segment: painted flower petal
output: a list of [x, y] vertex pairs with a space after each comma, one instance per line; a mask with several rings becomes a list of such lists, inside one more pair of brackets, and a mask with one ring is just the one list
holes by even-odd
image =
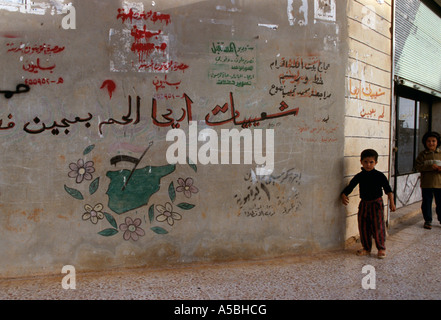
[[77, 163], [78, 168], [80, 168], [84, 167], [84, 163], [83, 159], [79, 159], [77, 162]]
[[139, 218], [137, 218], [133, 220], [133, 224], [137, 227], [142, 223], [141, 219]]
[[99, 212], [97, 211], [102, 211], [103, 207], [104, 206], [100, 203], [99, 203], [95, 205], [93, 209], [93, 210]]
[[93, 167], [86, 167], [84, 168], [87, 173], [91, 173], [95, 172], [95, 168]]
[[69, 166], [70, 169], [74, 171], [78, 171], [79, 168], [78, 167], [75, 163], [70, 163]]
[[91, 216], [90, 219], [93, 224], [95, 224], [99, 221], [98, 220], [97, 216]]
[[145, 231], [141, 228], [138, 227], [135, 231], [137, 235], [142, 236], [146, 235], [145, 234]]
[[91, 174], [86, 172], [84, 175], [84, 179], [89, 180], [91, 180], [93, 177]]
[[93, 209], [92, 206], [91, 206], [88, 204], [87, 203], [84, 207], [86, 211], [90, 213]]
[[128, 229], [128, 225], [123, 223], [124, 224], [120, 224], [119, 229], [122, 231], [126, 231]]
[[91, 215], [89, 212], [87, 212], [83, 214], [82, 217], [83, 220], [87, 220], [90, 219]]
[[126, 230], [123, 235], [123, 239], [125, 240], [129, 240], [131, 236], [131, 232], [128, 230]]
[[130, 235], [131, 239], [135, 241], [136, 241], [140, 238], [139, 237], [135, 232], [131, 232]]
[[104, 214], [101, 212], [97, 212], [97, 218], [99, 219], [103, 219], [104, 218]]
[[185, 182], [184, 179], [180, 178], [177, 180], [177, 181], [180, 186], [184, 187], [185, 186]]
[[166, 211], [172, 212], [173, 208], [173, 207], [171, 203], [167, 202], [165, 205], [165, 206]]
[[73, 171], [75, 170], [71, 171], [68, 173], [68, 176], [71, 178], [76, 178], [78, 175], [78, 171]]
[[173, 212], [172, 213], [172, 219], [177, 220], [181, 220], [182, 218], [182, 217], [179, 213]]
[[185, 185], [188, 186], [192, 186], [193, 184], [193, 179], [190, 177], [185, 180]]
[[163, 214], [159, 215], [156, 217], [156, 219], [158, 222], [162, 222], [166, 220], [167, 220], [168, 217]]
[[133, 220], [129, 217], [126, 217], [125, 222], [128, 226], [133, 224]]
[[165, 207], [161, 205], [157, 205], [156, 208], [156, 210], [162, 214], [163, 213], [167, 210], [166, 209]]
[[87, 167], [93, 167], [94, 163], [93, 161], [87, 161], [84, 165], [85, 169]]
[[78, 174], [78, 176], [76, 178], [76, 183], [81, 183], [83, 181], [84, 175], [80, 174]]
[[174, 222], [173, 218], [169, 217], [167, 217], [167, 223], [171, 226], [173, 226]]

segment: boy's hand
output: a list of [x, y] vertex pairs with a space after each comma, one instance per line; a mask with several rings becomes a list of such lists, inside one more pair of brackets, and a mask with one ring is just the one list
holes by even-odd
[[394, 203], [392, 201], [390, 204], [390, 209], [392, 212], [396, 211], [396, 207]]
[[392, 212], [396, 211], [395, 201], [394, 200], [394, 196], [392, 192], [391, 192], [387, 195], [389, 200], [389, 205], [390, 209]]
[[341, 198], [342, 202], [344, 205], [348, 205], [349, 203], [349, 197], [344, 194], [341, 194]]

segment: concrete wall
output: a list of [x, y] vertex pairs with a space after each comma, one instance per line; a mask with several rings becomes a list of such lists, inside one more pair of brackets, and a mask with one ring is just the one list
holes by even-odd
[[[345, 125], [344, 172], [346, 184], [356, 174], [360, 171], [360, 154], [363, 149], [374, 148], [379, 154], [377, 169], [389, 176], [389, 161], [391, 114], [391, 33], [392, 10], [391, 1], [378, 1], [356, 0], [348, 2], [348, 26], [349, 60], [348, 69], [346, 73], [346, 98]], [[347, 209], [347, 224], [346, 235], [347, 239], [358, 236], [357, 217], [359, 198], [358, 190], [354, 190], [350, 198], [350, 203]]]
[[[290, 0], [266, 1], [247, 0], [227, 1], [158, 1], [74, 0], [69, 8], [66, 1], [33, 1], [33, 5], [24, 5], [19, 1], [0, 1], [1, 108], [0, 207], [0, 277], [60, 273], [63, 265], [73, 265], [80, 271], [142, 266], [160, 266], [192, 262], [263, 258], [342, 247], [345, 240], [344, 210], [339, 201], [344, 165], [347, 177], [358, 168], [355, 156], [366, 143], [381, 148], [380, 169], [387, 171], [388, 104], [389, 94], [386, 35], [375, 32], [360, 22], [363, 3], [336, 1]], [[263, 136], [263, 155], [274, 147], [274, 167], [258, 158], [258, 150], [249, 142], [237, 161], [222, 157], [227, 152], [234, 153], [233, 142], [220, 153], [222, 129], [230, 133], [235, 129], [259, 142], [259, 133]], [[389, 21], [390, 4], [375, 5], [378, 16], [378, 29]], [[351, 35], [369, 35], [366, 41], [350, 39], [350, 68], [347, 67], [347, 7]], [[367, 98], [353, 97], [351, 88], [367, 88], [386, 94]], [[261, 164], [269, 165], [265, 175], [258, 175]], [[181, 163], [170, 163], [174, 156], [180, 156]], [[349, 142], [344, 151], [345, 134]], [[359, 113], [369, 113], [369, 120]], [[374, 68], [373, 61], [382, 62]]]

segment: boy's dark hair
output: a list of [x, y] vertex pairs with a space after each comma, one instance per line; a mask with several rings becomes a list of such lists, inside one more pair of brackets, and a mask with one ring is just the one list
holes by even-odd
[[423, 144], [425, 148], [426, 149], [427, 149], [426, 142], [429, 137], [433, 137], [436, 138], [437, 142], [437, 147], [441, 146], [440, 145], [440, 134], [436, 132], [432, 131], [425, 133], [422, 139]]
[[362, 160], [368, 157], [373, 157], [377, 163], [378, 159], [378, 153], [373, 149], [365, 149], [367, 150], [363, 150], [361, 154], [361, 160]]

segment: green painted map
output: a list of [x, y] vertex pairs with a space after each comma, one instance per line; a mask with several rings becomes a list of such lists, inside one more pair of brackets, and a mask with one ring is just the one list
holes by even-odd
[[106, 175], [111, 180], [106, 194], [108, 195], [109, 199], [108, 207], [114, 212], [118, 214], [121, 214], [140, 207], [147, 205], [151, 196], [157, 192], [160, 188], [162, 178], [175, 171], [176, 165], [172, 164], [161, 166], [146, 166], [146, 167], [134, 170], [132, 175], [130, 170], [107, 171]]

